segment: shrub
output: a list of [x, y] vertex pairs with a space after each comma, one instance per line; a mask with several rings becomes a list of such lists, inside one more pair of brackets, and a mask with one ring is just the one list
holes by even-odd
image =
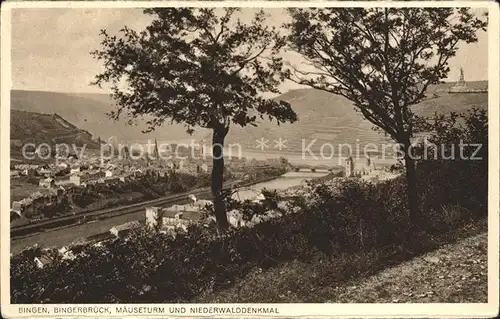
[[[399, 245], [420, 248], [425, 246], [419, 242], [429, 234], [452, 231], [460, 224], [469, 220], [486, 216], [488, 187], [487, 161], [449, 161], [419, 161], [417, 168], [418, 191], [420, 199], [420, 211], [426, 222], [416, 234], [407, 222], [406, 185], [404, 176], [376, 184], [349, 179], [335, 179], [329, 183], [309, 183], [304, 195], [293, 199], [288, 203], [281, 218], [272, 219], [249, 228], [232, 229], [221, 236], [211, 227], [206, 227], [202, 224], [191, 225], [187, 233], [179, 233], [176, 237], [152, 232], [144, 228], [132, 233], [128, 239], [109, 242], [102, 247], [80, 246], [76, 260], [57, 260], [51, 265], [42, 269], [34, 268], [32, 260], [34, 250], [29, 250], [11, 258], [11, 294], [13, 303], [152, 302], [185, 302], [202, 293], [224, 288], [254, 268], [267, 268], [288, 260], [309, 260], [319, 255], [343, 256], [347, 253], [360, 256], [377, 248]], [[261, 204], [227, 200], [227, 205], [234, 205], [245, 212], [246, 217], [264, 212]], [[461, 135], [484, 137], [484, 130], [480, 129], [480, 121], [471, 120], [475, 128], [462, 131]], [[281, 199], [276, 192], [265, 191], [271, 206]], [[179, 178], [181, 174], [168, 179]]]
[[[406, 208], [404, 179], [402, 177], [375, 185], [348, 179], [340, 179], [329, 185], [311, 183], [307, 196], [289, 203], [290, 207], [282, 218], [269, 220], [251, 228], [233, 229], [227, 234], [219, 235], [211, 229], [200, 225], [191, 226], [188, 233], [178, 234], [175, 238], [142, 229], [131, 234], [127, 241], [118, 240], [107, 243], [102, 247], [87, 246], [81, 249], [80, 254], [75, 260], [57, 261], [52, 265], [42, 269], [35, 269], [27, 252], [12, 258], [11, 265], [12, 299], [14, 303], [51, 302], [55, 303], [70, 302], [171, 302], [188, 301], [204, 291], [210, 291], [224, 288], [256, 267], [264, 268], [271, 267], [281, 262], [294, 259], [307, 260], [321, 252], [327, 254], [362, 251], [375, 247], [404, 242], [404, 234], [408, 227], [405, 221]], [[428, 227], [443, 231], [457, 224], [467, 211], [451, 204], [452, 200], [440, 193], [433, 197], [427, 194], [423, 205], [433, 204], [436, 222]], [[429, 185], [434, 182], [429, 172], [421, 171], [422, 189], [432, 189], [429, 193], [436, 192], [439, 185]], [[255, 214], [263, 207], [245, 202], [240, 208], [250, 210], [249, 215]], [[279, 199], [278, 195], [268, 191], [269, 197]], [[466, 197], [461, 204], [466, 203], [471, 197]], [[457, 194], [464, 194], [458, 189]]]

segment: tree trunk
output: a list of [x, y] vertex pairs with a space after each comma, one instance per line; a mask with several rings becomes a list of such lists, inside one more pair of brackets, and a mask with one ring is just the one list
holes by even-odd
[[228, 230], [229, 226], [227, 217], [225, 204], [222, 192], [223, 188], [223, 177], [224, 167], [223, 150], [224, 140], [227, 133], [227, 129], [223, 127], [217, 127], [213, 132], [212, 146], [213, 164], [211, 180], [211, 190], [213, 198], [214, 208], [217, 226], [220, 231]]
[[419, 214], [418, 203], [417, 184], [416, 175], [415, 160], [411, 157], [410, 150], [410, 145], [412, 145], [408, 142], [404, 144], [405, 151], [404, 154], [406, 174], [407, 184], [407, 198], [408, 210], [409, 214], [408, 216], [410, 223], [414, 226], [418, 226]]

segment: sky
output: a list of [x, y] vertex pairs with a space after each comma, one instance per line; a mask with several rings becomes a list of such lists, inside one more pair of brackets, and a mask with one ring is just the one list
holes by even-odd
[[[115, 34], [125, 25], [136, 30], [141, 30], [150, 22], [149, 17], [143, 14], [141, 9], [123, 9], [54, 8], [50, 9], [12, 9], [12, 81], [14, 89], [71, 92], [81, 93], [86, 92], [105, 93], [103, 90], [89, 85], [96, 75], [102, 71], [102, 66], [88, 53], [100, 48], [100, 29], [106, 29], [111, 34]], [[488, 75], [487, 68], [488, 52], [487, 33], [479, 32], [479, 42], [472, 44], [461, 44], [456, 56], [449, 62], [450, 70], [448, 81], [457, 81], [459, 74], [459, 68], [463, 67], [466, 81], [487, 80]], [[266, 9], [270, 16], [271, 23], [280, 25], [286, 16], [282, 9]], [[285, 82], [280, 88], [282, 92], [300, 87], [292, 82]], [[256, 9], [243, 8], [243, 15], [251, 14], [250, 10]], [[300, 59], [297, 55], [289, 55], [289, 60]]]

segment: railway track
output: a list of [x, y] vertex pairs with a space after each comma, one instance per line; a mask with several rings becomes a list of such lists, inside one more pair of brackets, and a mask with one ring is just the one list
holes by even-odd
[[[171, 204], [175, 204], [179, 202], [188, 200], [188, 195], [193, 194], [198, 197], [205, 197], [210, 196], [210, 188], [206, 187], [188, 192], [155, 199], [129, 205], [110, 208], [72, 215], [67, 216], [63, 216], [53, 219], [26, 225], [19, 226], [11, 228], [11, 238], [15, 238], [52, 228], [79, 223], [77, 222], [83, 218], [90, 220], [97, 219], [100, 217], [108, 218], [137, 212], [143, 210], [147, 207], [152, 206], [161, 206]], [[246, 185], [239, 185], [241, 182], [235, 181], [224, 185], [225, 188], [230, 188], [236, 186], [248, 186]]]

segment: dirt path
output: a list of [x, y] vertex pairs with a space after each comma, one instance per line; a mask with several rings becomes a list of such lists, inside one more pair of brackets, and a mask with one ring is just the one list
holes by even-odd
[[422, 303], [487, 302], [487, 232], [465, 239], [454, 244], [444, 246], [439, 249], [415, 258], [391, 268], [386, 269], [370, 277], [349, 282], [348, 285], [335, 288], [331, 295], [335, 297], [328, 302], [347, 303], [363, 302]]

